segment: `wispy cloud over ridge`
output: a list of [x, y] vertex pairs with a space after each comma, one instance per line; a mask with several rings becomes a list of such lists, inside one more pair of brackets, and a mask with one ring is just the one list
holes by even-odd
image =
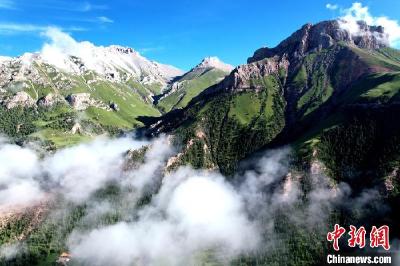
[[352, 34], [356, 35], [359, 33], [360, 29], [357, 21], [365, 21], [368, 25], [379, 26], [383, 26], [385, 31], [389, 36], [389, 41], [391, 46], [398, 47], [400, 46], [400, 25], [399, 21], [390, 18], [386, 16], [373, 16], [370, 12], [368, 6], [363, 6], [362, 3], [354, 2], [351, 7], [341, 10], [342, 15], [343, 16], [339, 18], [346, 23], [342, 23], [342, 27], [348, 31]]

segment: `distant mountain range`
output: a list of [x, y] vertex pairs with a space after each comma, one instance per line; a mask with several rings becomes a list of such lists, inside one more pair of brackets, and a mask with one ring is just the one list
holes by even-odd
[[[46, 142], [51, 146], [60, 147], [81, 141], [102, 133], [115, 133], [121, 130], [128, 130], [142, 125], [136, 119], [140, 116], [153, 116], [183, 106], [204, 89], [216, 83], [229, 73], [232, 67], [223, 63], [216, 58], [208, 58], [185, 75], [180, 69], [148, 60], [132, 49], [120, 46], [98, 47], [88, 43], [76, 51], [54, 51], [49, 48], [37, 53], [28, 53], [16, 58], [0, 57], [0, 99], [3, 113], [7, 113], [0, 123], [4, 125], [2, 129], [6, 134], [24, 139], [38, 139]], [[27, 116], [26, 120], [15, 124], [12, 116], [17, 116], [23, 113]], [[156, 106], [153, 101], [157, 98], [161, 98]], [[25, 111], [29, 108], [37, 111]]]

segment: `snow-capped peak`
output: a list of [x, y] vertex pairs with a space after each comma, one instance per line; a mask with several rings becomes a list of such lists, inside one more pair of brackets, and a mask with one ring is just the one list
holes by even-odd
[[49, 64], [54, 65], [68, 72], [79, 72], [87, 70], [92, 70], [102, 75], [112, 77], [117, 80], [120, 72], [124, 72], [128, 74], [140, 77], [143, 76], [149, 76], [153, 79], [160, 81], [160, 79], [168, 80], [183, 72], [173, 67], [164, 65], [148, 60], [142, 56], [132, 48], [114, 45], [106, 47], [102, 46], [96, 46], [88, 41], [79, 42], [75, 40], [69, 35], [57, 29], [50, 29], [44, 34], [51, 40], [42, 47], [41, 55], [42, 59]]
[[208, 57], [204, 58], [200, 64], [195, 67], [196, 68], [204, 69], [205, 68], [214, 68], [222, 70], [228, 72], [232, 71], [234, 68], [232, 65], [222, 62], [219, 58], [214, 56], [215, 57]]
[[[45, 63], [65, 72], [76, 74], [81, 74], [88, 70], [93, 71], [102, 76], [113, 81], [122, 81], [128, 77], [133, 76], [147, 83], [157, 82], [165, 84], [174, 77], [182, 74], [182, 71], [174, 67], [168, 65], [164, 65], [147, 59], [131, 48], [116, 45], [106, 46], [97, 46], [89, 42], [85, 41], [80, 42], [75, 40], [69, 35], [55, 28], [49, 28], [43, 35], [49, 38], [49, 41], [44, 44], [40, 52], [34, 53], [27, 53], [17, 58], [11, 59], [21, 63], [26, 66], [32, 65], [33, 62]], [[0, 63], [7, 61], [0, 59]]]

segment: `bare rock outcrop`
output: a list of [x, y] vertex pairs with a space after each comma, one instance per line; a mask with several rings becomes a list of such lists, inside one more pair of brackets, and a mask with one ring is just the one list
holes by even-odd
[[78, 123], [75, 123], [72, 128], [71, 130], [71, 134], [82, 134], [83, 132], [82, 126]]
[[249, 90], [253, 90], [257, 91], [262, 89], [262, 84], [258, 85], [252, 81], [257, 81], [262, 79], [272, 74], [278, 76], [281, 69], [285, 71], [283, 72], [287, 72], [290, 64], [285, 54], [282, 56], [277, 56], [263, 60], [243, 65], [237, 67], [222, 81], [218, 84], [207, 89], [193, 99], [199, 98], [216, 93], [222, 91], [232, 91], [239, 92]]
[[81, 111], [85, 110], [91, 106], [104, 109], [108, 111], [112, 111], [111, 107], [107, 105], [103, 102], [102, 101], [91, 98], [91, 97], [90, 93], [75, 93], [77, 94], [72, 94], [66, 97], [67, 102], [76, 110]]
[[19, 106], [26, 107], [31, 107], [35, 105], [35, 100], [27, 93], [23, 91], [19, 91], [21, 92], [18, 92], [13, 96], [5, 101], [5, 105], [7, 109], [11, 109]]
[[113, 111], [119, 111], [120, 109], [117, 103], [111, 102], [109, 106]]
[[77, 94], [72, 94], [67, 97], [66, 99], [68, 102], [74, 109], [79, 110], [85, 110], [90, 106], [95, 105], [95, 101], [90, 97], [90, 93], [75, 93]]
[[51, 107], [58, 103], [65, 102], [63, 98], [59, 95], [51, 93], [50, 93], [38, 100], [38, 106], [47, 107]]

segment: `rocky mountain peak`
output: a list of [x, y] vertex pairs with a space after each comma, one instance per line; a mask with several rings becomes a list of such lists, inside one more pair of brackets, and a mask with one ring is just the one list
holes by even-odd
[[368, 25], [363, 21], [348, 21], [341, 19], [336, 20], [324, 21], [314, 25], [310, 23], [306, 24], [274, 48], [265, 47], [257, 50], [252, 57], [248, 58], [248, 64], [249, 63], [261, 60], [265, 58], [272, 57], [276, 55], [281, 56], [284, 54], [288, 54], [290, 58], [300, 58], [307, 53], [315, 50], [327, 48], [337, 43], [342, 42], [365, 49], [376, 49], [388, 46], [388, 34], [386, 34], [382, 26], [372, 26]]
[[214, 68], [222, 70], [226, 72], [229, 72], [233, 70], [234, 68], [232, 65], [225, 63], [222, 61], [217, 57], [207, 57], [203, 59], [200, 64], [199, 64], [193, 69], [207, 69]]

